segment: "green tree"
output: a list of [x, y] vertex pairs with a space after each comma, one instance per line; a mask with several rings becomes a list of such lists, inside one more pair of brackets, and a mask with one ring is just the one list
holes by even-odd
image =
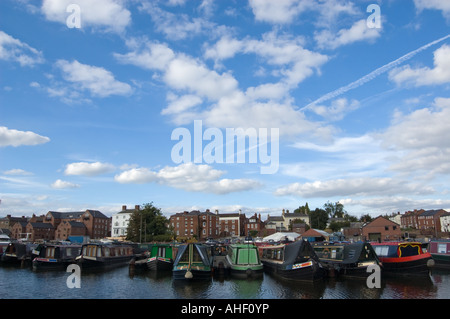
[[343, 218], [346, 213], [347, 213], [344, 209], [344, 205], [338, 202], [334, 203], [332, 203], [328, 201], [328, 202], [324, 204], [324, 208], [330, 218]]
[[307, 202], [306, 203], [304, 206], [300, 206], [300, 207], [294, 210], [294, 213], [299, 213], [309, 215], [310, 213], [311, 212]]
[[167, 226], [169, 221], [163, 214], [161, 210], [153, 205], [153, 203], [148, 203], [143, 205], [143, 208], [139, 210], [135, 210], [132, 214], [130, 218], [128, 227], [127, 232], [127, 240], [135, 242], [144, 242], [151, 241], [155, 238], [164, 238], [163, 235], [167, 235], [168, 240], [170, 238], [170, 234]]
[[326, 228], [326, 226], [328, 218], [328, 213], [323, 209], [317, 208], [313, 211], [311, 211], [309, 215], [310, 219], [310, 224], [311, 228], [320, 229], [322, 230]]

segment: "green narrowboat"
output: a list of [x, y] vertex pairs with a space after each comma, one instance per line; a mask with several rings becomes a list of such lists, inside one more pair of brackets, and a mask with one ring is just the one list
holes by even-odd
[[150, 254], [147, 260], [147, 266], [149, 270], [156, 271], [168, 271], [172, 270], [173, 266], [173, 245], [169, 244], [153, 244], [149, 252]]
[[253, 244], [235, 244], [229, 246], [227, 255], [226, 260], [229, 266], [230, 274], [232, 276], [240, 278], [257, 278], [262, 277], [263, 273], [263, 266], [259, 257], [258, 247]]
[[212, 278], [212, 257], [210, 247], [202, 244], [192, 243], [189, 244], [178, 246], [178, 251], [174, 263], [172, 271], [174, 279], [181, 280], [207, 280]]
[[428, 250], [431, 255], [434, 262], [434, 266], [437, 268], [450, 270], [450, 240], [436, 240], [430, 242], [428, 248]]

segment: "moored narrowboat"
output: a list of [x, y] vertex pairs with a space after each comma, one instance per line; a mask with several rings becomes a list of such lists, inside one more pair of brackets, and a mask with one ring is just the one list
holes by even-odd
[[438, 240], [434, 241], [431, 241], [428, 246], [428, 252], [430, 253], [435, 264], [434, 267], [441, 269], [450, 269], [450, 240]]
[[173, 267], [173, 245], [169, 244], [153, 244], [149, 252], [149, 255], [146, 261], [147, 266], [149, 270], [156, 271], [171, 271]]
[[182, 245], [178, 247], [177, 255], [174, 261], [173, 269], [172, 270], [174, 279], [181, 280], [206, 280], [211, 279], [212, 271], [212, 259], [210, 247], [202, 244], [191, 243], [190, 244]]
[[65, 269], [68, 265], [75, 262], [76, 257], [80, 255], [82, 245], [64, 244], [41, 244], [34, 249], [39, 254], [32, 260], [32, 267], [34, 271], [43, 270]]
[[98, 243], [89, 243], [82, 245], [81, 254], [76, 258], [76, 262], [80, 265], [83, 270], [93, 269], [105, 269], [128, 265], [131, 260], [136, 257], [132, 246], [120, 243], [104, 243], [100, 242]]
[[361, 278], [366, 279], [368, 275], [368, 267], [372, 265], [376, 265], [380, 266], [380, 261], [374, 249], [370, 243], [366, 242], [358, 242], [356, 243], [318, 243], [313, 245], [314, 250], [319, 258], [321, 263], [327, 270], [329, 276], [343, 276], [353, 278]]
[[4, 234], [0, 234], [0, 259], [1, 257], [1, 256], [5, 251], [10, 242], [11, 242], [9, 236], [8, 236]]
[[326, 274], [325, 270], [320, 263], [319, 259], [311, 245], [308, 241], [301, 240], [293, 243], [270, 246], [260, 247], [261, 253], [261, 260], [265, 271], [283, 279], [312, 282], [323, 279]]
[[230, 245], [228, 249], [228, 253], [226, 256], [226, 261], [229, 266], [230, 275], [235, 277], [242, 278], [259, 278], [263, 276], [263, 266], [260, 259], [257, 246], [253, 244], [247, 243], [249, 244], [240, 244]]
[[422, 247], [422, 243], [418, 242], [385, 242], [377, 243], [371, 243], [378, 257], [382, 264], [383, 273], [386, 275], [406, 275], [429, 276], [430, 267], [434, 264], [430, 253], [425, 251]]
[[37, 247], [37, 244], [31, 243], [26, 242], [12, 241], [7, 246], [1, 258], [2, 263], [19, 263], [23, 265], [26, 263], [31, 262], [32, 258], [32, 253], [33, 249]]

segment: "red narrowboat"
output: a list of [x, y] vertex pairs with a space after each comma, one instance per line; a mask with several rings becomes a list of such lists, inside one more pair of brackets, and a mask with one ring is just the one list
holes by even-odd
[[422, 247], [422, 243], [418, 242], [383, 242], [381, 243], [371, 243], [382, 264], [384, 274], [389, 275], [417, 275], [428, 276], [431, 267], [433, 263], [432, 258], [430, 253], [425, 251]]

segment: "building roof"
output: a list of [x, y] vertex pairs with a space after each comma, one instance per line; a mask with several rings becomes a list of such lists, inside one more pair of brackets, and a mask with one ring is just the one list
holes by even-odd
[[302, 234], [302, 237], [328, 237], [332, 234], [330, 234], [322, 230], [316, 229], [311, 228], [311, 229]]
[[446, 212], [445, 210], [441, 209], [439, 210], [430, 210], [426, 211], [419, 216], [433, 216], [438, 213], [442, 212]]
[[69, 223], [71, 227], [76, 228], [86, 228], [86, 225], [84, 223], [75, 221], [68, 221], [68, 223]]
[[29, 223], [33, 228], [37, 228], [46, 229], [44, 228], [50, 229], [54, 229], [53, 225], [50, 223], [34, 222], [36, 223]]

